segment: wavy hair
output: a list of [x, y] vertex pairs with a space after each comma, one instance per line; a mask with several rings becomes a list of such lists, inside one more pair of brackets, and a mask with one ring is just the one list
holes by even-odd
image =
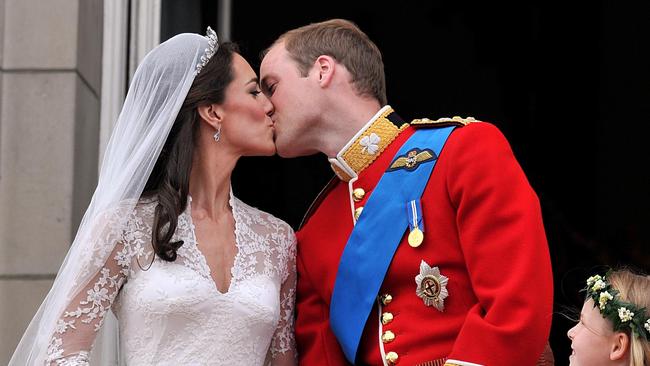
[[233, 53], [239, 53], [239, 47], [233, 43], [227, 42], [220, 45], [217, 51], [196, 77], [175, 120], [169, 135], [149, 177], [142, 194], [142, 198], [153, 198], [157, 200], [154, 216], [152, 232], [152, 245], [157, 256], [166, 261], [174, 262], [177, 257], [177, 251], [183, 244], [183, 240], [171, 241], [176, 230], [179, 216], [187, 206], [189, 191], [189, 182], [194, 151], [199, 133], [200, 117], [196, 108], [214, 103], [218, 104], [223, 103], [225, 96], [225, 90], [234, 78], [232, 67]]

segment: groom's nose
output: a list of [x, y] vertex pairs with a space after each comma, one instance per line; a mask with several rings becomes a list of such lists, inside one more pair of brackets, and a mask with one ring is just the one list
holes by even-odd
[[264, 100], [263, 103], [263, 107], [265, 112], [267, 116], [271, 117], [275, 111], [274, 106], [267, 96], [262, 93], [263, 94], [260, 94]]

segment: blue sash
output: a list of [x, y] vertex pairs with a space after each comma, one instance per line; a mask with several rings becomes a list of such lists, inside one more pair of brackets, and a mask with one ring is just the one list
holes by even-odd
[[[357, 351], [362, 334], [388, 268], [407, 227], [409, 227], [410, 218], [407, 214], [407, 204], [419, 205], [419, 201], [440, 153], [449, 135], [456, 126], [417, 130], [401, 147], [389, 169], [383, 175], [369, 198], [359, 219], [351, 234], [345, 247], [340, 261], [330, 306], [330, 324], [349, 362], [355, 363]], [[411, 156], [426, 149], [429, 153], [429, 159], [413, 166], [414, 159], [406, 166], [398, 167], [411, 152]]]

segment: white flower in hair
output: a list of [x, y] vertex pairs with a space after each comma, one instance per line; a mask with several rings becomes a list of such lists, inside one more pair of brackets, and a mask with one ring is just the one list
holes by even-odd
[[598, 278], [592, 287], [592, 291], [598, 291], [603, 289], [606, 287], [606, 283], [603, 280], [599, 279]]
[[600, 309], [604, 309], [606, 304], [608, 301], [613, 299], [613, 297], [609, 292], [605, 291], [603, 292], [601, 292], [599, 296], [599, 305]]
[[622, 322], [626, 322], [632, 320], [634, 313], [624, 307], [622, 307], [618, 309], [618, 313], [619, 317]]
[[208, 26], [207, 29], [205, 38], [208, 40], [208, 47], [204, 51], [204, 53], [196, 67], [196, 74], [199, 74], [204, 66], [206, 65], [216, 52], [218, 48], [218, 38], [216, 32], [212, 28]]
[[587, 286], [590, 287], [598, 280], [601, 280], [601, 276], [599, 275], [595, 275], [590, 277], [587, 279]]
[[649, 319], [645, 322], [644, 327], [648, 332], [650, 332], [650, 319]]

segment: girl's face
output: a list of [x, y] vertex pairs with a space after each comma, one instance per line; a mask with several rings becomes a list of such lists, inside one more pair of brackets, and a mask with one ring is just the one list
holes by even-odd
[[616, 334], [612, 329], [612, 323], [603, 317], [591, 298], [583, 304], [580, 316], [580, 321], [572, 328], [567, 333], [571, 343], [572, 353], [569, 359], [571, 366], [589, 366], [612, 365], [612, 361], [610, 357]]

